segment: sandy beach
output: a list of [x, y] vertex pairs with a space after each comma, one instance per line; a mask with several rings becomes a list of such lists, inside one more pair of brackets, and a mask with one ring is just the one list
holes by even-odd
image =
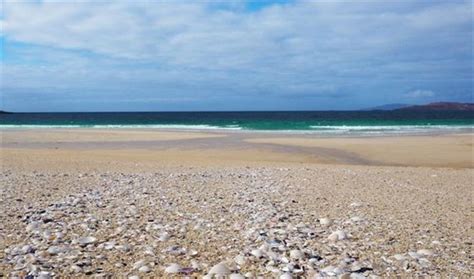
[[226, 276], [230, 278], [308, 278], [331, 277], [341, 278], [414, 277], [424, 276], [472, 278], [472, 222], [473, 134], [454, 134], [332, 138], [303, 134], [254, 133], [198, 131], [67, 129], [19, 130], [1, 130], [0, 219], [0, 277], [24, 277], [30, 273], [39, 276], [129, 278]]

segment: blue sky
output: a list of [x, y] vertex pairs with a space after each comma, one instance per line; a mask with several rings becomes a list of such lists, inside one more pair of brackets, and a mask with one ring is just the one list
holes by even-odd
[[418, 104], [437, 101], [472, 102], [473, 84], [472, 1], [239, 1], [89, 1], [7, 1], [0, 6], [1, 109], [12, 111], [156, 111], [207, 110], [299, 110], [356, 109], [390, 103], [409, 103]]

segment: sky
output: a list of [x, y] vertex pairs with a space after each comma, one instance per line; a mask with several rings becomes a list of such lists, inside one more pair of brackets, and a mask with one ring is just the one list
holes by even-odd
[[421, 104], [438, 101], [472, 102], [473, 88], [473, 1], [413, 1], [409, 0], [391, 1], [246, 1], [242, 0], [206, 1], [15, 1], [3, 0], [0, 5], [0, 109], [9, 111], [38, 112], [73, 111], [205, 111], [240, 110], [351, 110], [393, 103]]

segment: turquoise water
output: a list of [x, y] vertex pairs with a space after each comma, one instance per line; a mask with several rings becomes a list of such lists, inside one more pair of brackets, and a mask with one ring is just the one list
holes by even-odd
[[405, 111], [309, 111], [305, 112], [125, 112], [103, 113], [26, 113], [0, 114], [0, 128], [78, 128], [82, 127], [95, 128], [134, 128], [189, 129], [213, 129], [255, 131], [303, 132], [322, 133], [379, 133], [418, 132], [442, 130], [459, 130], [470, 131], [474, 126], [474, 113], [467, 111], [439, 111], [435, 112]]

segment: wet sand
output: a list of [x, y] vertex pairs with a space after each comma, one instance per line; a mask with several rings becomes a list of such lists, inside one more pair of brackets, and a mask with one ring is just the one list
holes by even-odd
[[[7, 130], [2, 133], [3, 162], [7, 163], [11, 160], [38, 161], [46, 159], [52, 162], [56, 160], [62, 164], [95, 158], [91, 163], [104, 157], [111, 162], [132, 162], [163, 165], [171, 164], [206, 165], [229, 163], [242, 165], [263, 162], [269, 163], [338, 164], [405, 166], [468, 168], [474, 167], [473, 155], [473, 138], [471, 134], [456, 134], [413, 136], [324, 138], [313, 135], [289, 135], [273, 133], [203, 132], [188, 132], [145, 130], [96, 130], [90, 129], [66, 130]], [[55, 156], [46, 156], [50, 152]]]

